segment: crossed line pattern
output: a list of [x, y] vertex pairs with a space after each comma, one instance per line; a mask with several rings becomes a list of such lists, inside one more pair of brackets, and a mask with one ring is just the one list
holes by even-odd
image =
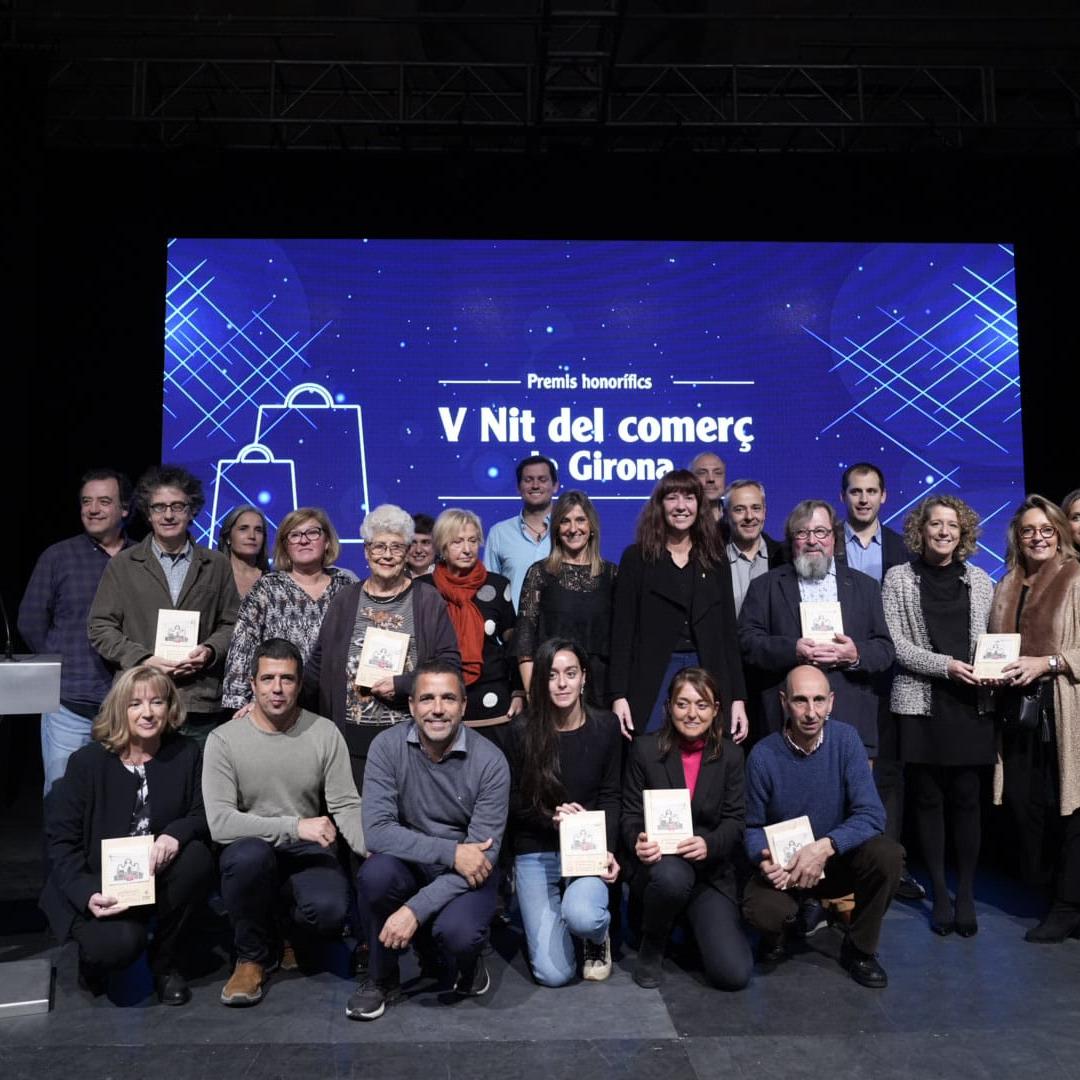
[[[185, 266], [171, 255], [175, 240], [168, 241], [165, 335], [164, 409], [178, 433], [167, 449], [184, 451], [190, 458], [214, 461], [228, 457], [253, 440], [258, 404], [281, 403], [292, 384], [304, 380], [303, 372], [312, 367], [304, 352], [332, 324], [328, 321], [304, 339], [298, 331], [281, 330], [271, 322], [272, 295], [261, 307], [243, 313], [226, 311], [213, 297], [214, 276], [205, 258]], [[212, 531], [208, 508], [193, 524], [197, 541], [208, 544]], [[246, 502], [251, 496], [236, 489]]]
[[[804, 332], [827, 348], [834, 358], [830, 371], [852, 379], [853, 404], [823, 425], [820, 435], [855, 425], [866, 426], [925, 468], [930, 478], [908, 502], [898, 507], [887, 504], [889, 523], [899, 523], [909, 507], [938, 488], [961, 494], [960, 469], [979, 454], [990, 464], [1010, 463], [1022, 472], [1019, 373], [1013, 250], [1005, 244], [993, 247], [984, 267], [963, 266], [947, 311], [920, 324], [917, 316], [877, 306], [878, 323], [863, 341], [847, 335], [832, 343], [804, 325]], [[981, 543], [980, 563], [996, 578], [1004, 569], [1003, 553]], [[1002, 531], [985, 527], [1012, 503], [998, 498], [989, 505], [977, 506], [986, 535]]]

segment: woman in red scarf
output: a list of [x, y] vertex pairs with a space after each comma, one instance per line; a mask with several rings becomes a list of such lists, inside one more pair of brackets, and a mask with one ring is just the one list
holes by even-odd
[[432, 582], [443, 597], [458, 641], [468, 699], [465, 723], [480, 730], [500, 746], [504, 726], [524, 707], [524, 693], [521, 689], [516, 662], [510, 655], [509, 645], [516, 619], [510, 583], [505, 577], [488, 571], [478, 557], [483, 541], [483, 529], [479, 517], [469, 510], [450, 508], [441, 513], [435, 523], [432, 535], [437, 561], [433, 573], [420, 579]]

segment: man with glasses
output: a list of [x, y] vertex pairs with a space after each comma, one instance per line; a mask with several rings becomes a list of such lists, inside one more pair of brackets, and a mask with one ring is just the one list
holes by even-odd
[[[834, 561], [835, 514], [830, 504], [820, 500], [805, 500], [797, 504], [788, 517], [785, 531], [794, 562], [768, 572], [750, 583], [739, 618], [739, 637], [745, 667], [765, 689], [760, 699], [767, 731], [780, 732], [784, 722], [779, 695], [785, 676], [797, 665], [812, 665], [824, 673], [835, 696], [838, 717], [856, 729], [871, 760], [877, 755], [878, 743], [879, 676], [889, 671], [896, 654], [885, 622], [879, 588], [873, 579]], [[843, 632], [834, 634], [824, 642], [803, 634], [800, 603], [839, 602]]]
[[33, 652], [59, 654], [62, 658], [60, 708], [41, 717], [41, 737], [45, 796], [64, 773], [69, 756], [91, 740], [91, 724], [112, 683], [112, 674], [89, 644], [86, 633], [87, 616], [102, 575], [111, 558], [130, 545], [123, 528], [131, 495], [129, 478], [111, 469], [95, 469], [83, 475], [79, 496], [83, 533], [49, 546], [37, 561], [18, 613], [18, 630]]
[[[211, 729], [227, 716], [221, 711], [222, 670], [240, 603], [228, 557], [193, 542], [188, 528], [205, 503], [201, 482], [184, 468], [164, 464], [150, 468], [138, 481], [135, 498], [153, 530], [143, 541], [116, 556], [107, 567], [90, 610], [88, 628], [90, 642], [106, 662], [121, 671], [148, 662], [173, 677], [187, 711], [186, 732], [203, 742]], [[198, 613], [197, 643], [182, 660], [171, 660], [154, 654], [159, 612], [165, 609]]]

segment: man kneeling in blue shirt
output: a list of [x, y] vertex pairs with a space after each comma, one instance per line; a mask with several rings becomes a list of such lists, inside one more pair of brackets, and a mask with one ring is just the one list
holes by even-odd
[[441, 660], [419, 664], [409, 705], [413, 721], [396, 725], [376, 737], [369, 751], [363, 785], [363, 826], [369, 855], [357, 878], [362, 921], [369, 933], [370, 955], [368, 977], [347, 1003], [346, 1014], [353, 1019], [374, 1020], [401, 996], [397, 950], [407, 949], [419, 932], [455, 964], [457, 994], [483, 995], [491, 983], [481, 954], [497, 902], [497, 861], [507, 816], [510, 776], [505, 757], [491, 742], [461, 723], [466, 709], [465, 687], [458, 669]]
[[[758, 870], [747, 884], [743, 905], [744, 919], [762, 934], [761, 959], [774, 962], [782, 958], [784, 935], [793, 925], [801, 902], [808, 898], [833, 898], [854, 893], [855, 911], [841, 952], [841, 963], [858, 983], [875, 989], [887, 986], [887, 975], [875, 957], [882, 923], [903, 868], [904, 852], [902, 846], [882, 835], [886, 816], [859, 736], [854, 728], [843, 722], [828, 723], [834, 699], [827, 678], [819, 669], [808, 665], [792, 669], [780, 694], [786, 719], [784, 730], [772, 734], [756, 745], [748, 758], [745, 841], [748, 854]], [[778, 864], [768, 849], [764, 826], [807, 815], [816, 841], [801, 848], [787, 871]]]

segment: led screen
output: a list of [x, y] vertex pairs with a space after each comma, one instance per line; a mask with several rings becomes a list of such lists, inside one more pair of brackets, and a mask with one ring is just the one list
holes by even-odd
[[209, 501], [195, 524], [198, 540], [214, 544], [224, 513], [242, 501], [262, 506], [272, 525], [296, 505], [323, 505], [343, 536], [342, 565], [362, 569], [359, 525], [365, 509], [386, 501], [433, 514], [454, 504], [474, 509], [486, 525], [517, 512], [513, 464], [536, 451], [558, 462], [562, 489], [581, 488], [599, 503], [605, 556], [616, 559], [632, 538], [636, 515], [659, 475], [709, 449], [727, 462], [728, 479], [755, 477], [766, 485], [769, 534], [782, 536], [784, 515], [800, 497], [838, 499], [841, 470], [859, 459], [880, 463], [888, 483], [883, 518], [896, 529], [912, 505], [933, 490], [961, 495], [981, 514], [985, 532], [975, 562], [1000, 577], [1005, 522], [1024, 491], [1013, 252], [1009, 244], [771, 243], [335, 239], [176, 239], [169, 245], [165, 330], [163, 460], [187, 465], [205, 481]]

